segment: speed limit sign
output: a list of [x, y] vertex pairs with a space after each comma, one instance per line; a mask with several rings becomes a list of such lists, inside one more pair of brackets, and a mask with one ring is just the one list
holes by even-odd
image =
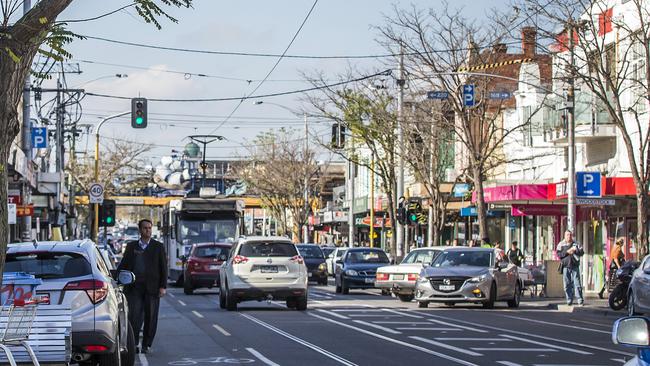
[[104, 198], [104, 188], [102, 184], [98, 183], [93, 183], [90, 185], [89, 194], [89, 202], [92, 204], [100, 204], [103, 202]]

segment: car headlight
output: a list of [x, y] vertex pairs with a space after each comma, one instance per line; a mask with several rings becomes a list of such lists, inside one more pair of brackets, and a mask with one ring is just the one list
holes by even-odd
[[346, 270], [345, 273], [346, 275], [351, 276], [358, 276], [358, 275], [357, 271], [353, 270]]
[[320, 271], [324, 271], [328, 268], [327, 267], [326, 263], [321, 263], [318, 268]]
[[484, 275], [474, 277], [468, 280], [467, 282], [472, 283], [478, 283], [482, 282], [486, 280], [488, 276], [487, 274], [482, 274]]

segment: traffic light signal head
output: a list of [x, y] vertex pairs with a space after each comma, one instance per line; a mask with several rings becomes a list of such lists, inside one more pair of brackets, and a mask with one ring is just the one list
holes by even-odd
[[133, 128], [147, 128], [147, 98], [132, 98], [131, 103], [132, 108], [131, 115], [131, 124]]
[[105, 199], [101, 205], [99, 211], [99, 226], [106, 227], [110, 227], [115, 226], [116, 218], [116, 209], [115, 200], [107, 200]]

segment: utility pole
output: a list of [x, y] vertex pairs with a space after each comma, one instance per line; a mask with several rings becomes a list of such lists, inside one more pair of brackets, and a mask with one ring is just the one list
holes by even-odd
[[[62, 85], [59, 77], [57, 80], [56, 103], [56, 128], [55, 132], [56, 148], [55, 165], [57, 174], [62, 175], [64, 168], [64, 135], [63, 131], [64, 125], [64, 117], [61, 93]], [[57, 183], [55, 201], [55, 226], [59, 226], [60, 218], [62, 213], [61, 200], [62, 186], [63, 182], [59, 180]]]
[[[435, 109], [432, 109], [432, 117], [431, 132], [431, 136], [429, 144], [429, 165], [428, 163], [429, 172], [428, 176], [429, 182], [429, 186], [432, 185], [435, 178], [434, 165], [434, 157], [437, 155], [434, 152], [436, 148], [435, 141], [437, 141], [436, 136], [436, 113]], [[433, 237], [434, 233], [433, 226], [433, 217], [434, 211], [433, 202], [430, 202], [428, 209], [427, 232], [427, 246], [432, 247], [434, 242]]]
[[[349, 186], [348, 190], [349, 194], [348, 222], [348, 247], [353, 247], [354, 243], [354, 236], [355, 232], [354, 227], [354, 212], [355, 190], [355, 178], [356, 164], [351, 160], [355, 157], [349, 155], [348, 160], [348, 182]], [[350, 138], [350, 155], [354, 155], [354, 143], [352, 135]]]
[[576, 194], [575, 171], [575, 116], [575, 63], [574, 40], [573, 34], [575, 25], [572, 19], [570, 20], [567, 28], [570, 57], [570, 67], [568, 79], [568, 89], [566, 97], [567, 114], [568, 152], [568, 183], [567, 191], [568, 195], [567, 220], [567, 228], [576, 236]]
[[[403, 45], [400, 43], [400, 54], [398, 83], [397, 130], [398, 138], [397, 161], [398, 176], [397, 183], [397, 190], [396, 195], [398, 198], [404, 196], [404, 171], [403, 150], [404, 141], [402, 125], [403, 123], [403, 102], [405, 81], [404, 66], [404, 52]], [[397, 233], [396, 234], [396, 260], [400, 260], [403, 256], [404, 242], [405, 237], [404, 226], [398, 222], [396, 222]]]
[[370, 237], [370, 248], [374, 247], [374, 241], [375, 231], [374, 227], [375, 219], [375, 155], [373, 150], [372, 152], [371, 164], [370, 175], [371, 173], [370, 180], [370, 227], [369, 231]]
[[303, 114], [304, 120], [305, 133], [304, 154], [304, 164], [305, 168], [304, 185], [304, 208], [305, 220], [303, 224], [302, 241], [304, 243], [309, 243], [308, 234], [308, 228], [309, 199], [309, 165], [309, 137], [308, 118], [306, 113]]
[[[31, 86], [30, 75], [28, 74], [25, 79], [23, 94], [23, 119], [22, 128], [23, 132], [22, 137], [22, 150], [31, 165], [32, 157], [31, 134], [30, 105], [30, 88]], [[22, 216], [22, 241], [31, 241], [32, 217], [30, 216]], [[26, 179], [23, 179], [22, 190], [22, 199], [25, 206], [31, 204], [31, 189], [30, 185]], [[23, 0], [23, 16], [29, 12], [31, 8], [31, 0]]]

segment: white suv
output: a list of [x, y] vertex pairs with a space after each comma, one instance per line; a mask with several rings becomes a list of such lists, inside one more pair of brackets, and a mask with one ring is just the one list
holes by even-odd
[[236, 310], [238, 302], [252, 300], [286, 300], [287, 307], [299, 310], [307, 310], [307, 294], [308, 274], [306, 266], [296, 247], [288, 238], [280, 237], [263, 237], [259, 236], [241, 239], [231, 250], [228, 260], [224, 262], [220, 270], [220, 308], [232, 311]]

